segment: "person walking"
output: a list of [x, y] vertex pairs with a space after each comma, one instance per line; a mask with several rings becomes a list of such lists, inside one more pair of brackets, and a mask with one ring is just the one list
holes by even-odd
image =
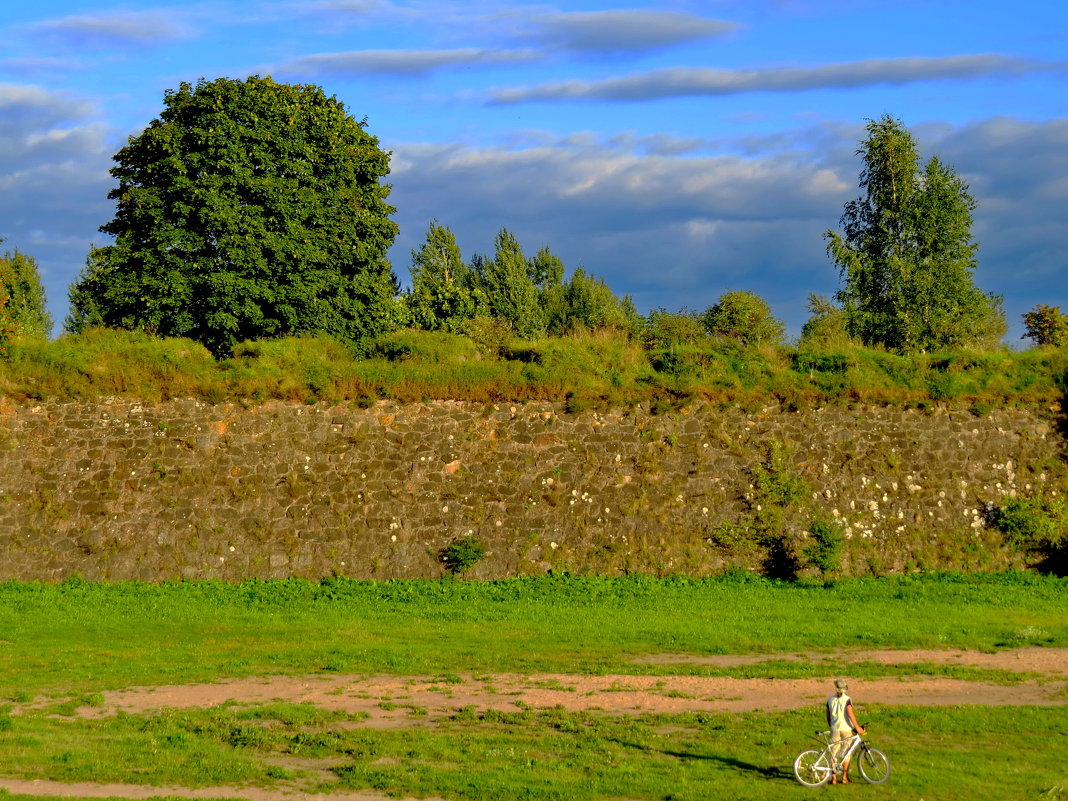
[[[834, 682], [835, 694], [829, 697], [826, 704], [826, 716], [831, 735], [833, 754], [836, 761], [847, 748], [849, 739], [853, 737], [855, 731], [861, 735], [865, 734], [865, 729], [858, 723], [854, 712], [851, 698], [845, 693], [848, 688], [847, 682], [840, 678]], [[851, 783], [848, 775], [849, 761], [842, 764], [842, 774], [841, 783]], [[838, 783], [838, 778], [836, 774], [831, 780], [832, 785]]]

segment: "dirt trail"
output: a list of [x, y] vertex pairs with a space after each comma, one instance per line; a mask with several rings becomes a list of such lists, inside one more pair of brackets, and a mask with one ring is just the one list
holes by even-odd
[[[368, 716], [356, 726], [405, 727], [428, 725], [463, 708], [513, 710], [522, 706], [576, 710], [594, 709], [621, 714], [656, 712], [783, 710], [817, 705], [828, 695], [831, 676], [815, 679], [752, 679], [696, 676], [539, 674], [535, 675], [499, 674], [490, 676], [409, 677], [340, 675], [278, 676], [225, 680], [211, 684], [143, 687], [105, 693], [103, 705], [79, 709], [79, 714], [96, 717], [124, 712], [141, 713], [168, 707], [208, 707], [225, 703], [308, 702], [329, 709]], [[851, 679], [851, 690], [862, 716], [864, 704], [981, 705], [1068, 705], [1068, 649], [1027, 648], [991, 653], [956, 651], [840, 651], [815, 654], [722, 656], [660, 655], [642, 660], [645, 665], [689, 663], [729, 667], [782, 659], [825, 662], [841, 666], [835, 675], [849, 676], [852, 663], [957, 665], [1034, 674], [1035, 678], [1009, 684], [926, 677]], [[251, 801], [296, 801], [306, 799], [337, 801], [383, 801], [387, 796], [371, 793], [316, 795], [296, 791], [227, 787], [197, 789], [130, 785], [78, 784], [0, 779], [0, 789], [24, 794], [142, 799], [159, 795], [191, 798], [239, 798]]]
[[296, 790], [284, 791], [274, 791], [257, 788], [229, 786], [194, 788], [167, 786], [154, 787], [141, 785], [90, 783], [67, 783], [43, 780], [18, 780], [0, 779], [0, 787], [14, 794], [87, 798], [108, 798], [141, 799], [172, 797], [195, 799], [218, 799], [222, 798], [243, 799], [250, 801], [444, 801], [432, 798], [415, 799], [410, 797], [398, 798], [374, 792], [357, 792], [324, 794], [306, 793]]
[[[281, 676], [228, 680], [208, 684], [150, 687], [105, 693], [103, 706], [82, 708], [82, 715], [103, 716], [120, 711], [137, 713], [165, 707], [214, 706], [229, 701], [261, 703], [277, 700], [314, 704], [335, 711], [367, 714], [367, 726], [411, 725], [454, 713], [459, 708], [514, 710], [517, 706], [544, 707], [561, 706], [569, 710], [599, 709], [617, 713], [656, 712], [782, 710], [809, 706], [828, 695], [829, 677], [814, 679], [757, 679], [691, 676], [531, 674], [499, 674], [491, 676], [414, 677], [321, 675], [297, 677]], [[1034, 674], [1040, 677], [1007, 685], [947, 678], [884, 678], [852, 681], [857, 703], [944, 705], [971, 704], [997, 705], [1068, 704], [1068, 649], [1031, 648], [993, 653], [958, 651], [891, 651], [697, 657], [665, 654], [642, 660], [648, 664], [688, 663], [730, 667], [770, 660], [825, 661], [841, 665], [839, 673], [848, 677], [850, 663], [871, 662], [883, 664], [951, 664]]]

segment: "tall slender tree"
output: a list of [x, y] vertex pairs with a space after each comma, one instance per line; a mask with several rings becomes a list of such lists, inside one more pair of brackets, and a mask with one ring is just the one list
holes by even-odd
[[490, 260], [480, 259], [473, 265], [477, 271], [479, 283], [486, 296], [490, 315], [509, 322], [518, 336], [529, 338], [543, 333], [545, 325], [537, 286], [531, 277], [527, 261], [516, 237], [503, 227], [496, 236], [494, 257]]
[[474, 277], [471, 268], [463, 262], [461, 253], [452, 231], [435, 220], [430, 223], [425, 240], [418, 250], [412, 250], [411, 259], [412, 290], [407, 297], [413, 325], [426, 330], [441, 330], [455, 333], [461, 330], [463, 322], [485, 311], [486, 301], [483, 293], [474, 284]]
[[977, 246], [971, 236], [972, 214], [976, 206], [965, 182], [950, 168], [934, 157], [921, 170], [918, 148], [912, 135], [900, 121], [888, 116], [868, 121], [867, 136], [856, 153], [865, 161], [859, 180], [865, 195], [846, 204], [841, 220], [842, 232], [826, 231], [827, 250], [841, 272], [843, 284], [837, 295], [851, 335], [857, 336], [866, 344], [879, 344], [901, 352], [990, 343], [1004, 335], [1005, 325], [999, 297], [984, 293], [973, 284]]

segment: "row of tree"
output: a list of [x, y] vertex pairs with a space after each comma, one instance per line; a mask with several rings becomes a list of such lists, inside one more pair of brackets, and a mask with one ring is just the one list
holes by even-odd
[[[115, 238], [112, 244], [92, 249], [82, 272], [71, 288], [67, 332], [100, 326], [146, 330], [162, 336], [188, 336], [223, 357], [240, 341], [306, 333], [326, 333], [361, 349], [382, 332], [405, 326], [462, 333], [476, 320], [489, 318], [524, 338], [562, 334], [576, 327], [605, 327], [678, 339], [709, 335], [735, 338], [747, 344], [783, 342], [784, 328], [760, 297], [747, 291], [728, 292], [702, 313], [655, 310], [643, 319], [629, 297], [617, 298], [603, 280], [579, 268], [566, 277], [564, 263], [545, 246], [529, 259], [511, 231], [500, 229], [493, 254], [464, 260], [451, 230], [434, 220], [411, 260], [411, 290], [402, 294], [386, 255], [397, 233], [388, 199], [389, 155], [340, 102], [315, 86], [278, 84], [268, 77], [203, 81], [165, 93], [163, 112], [114, 156], [116, 217], [100, 229]], [[921, 165], [916, 141], [900, 121], [887, 116], [870, 122], [859, 148], [861, 197], [846, 204], [839, 231], [827, 231], [827, 251], [841, 272], [841, 287], [833, 300], [812, 295], [802, 339], [827, 344], [857, 342], [902, 352], [997, 344], [1007, 330], [1000, 298], [980, 291], [973, 283], [977, 247], [970, 234], [975, 203], [961, 177], [935, 157]], [[0, 347], [20, 328], [24, 336], [51, 329], [34, 262], [16, 251], [0, 261]], [[1057, 307], [1039, 307], [1025, 317], [1028, 333], [1038, 344], [1065, 344], [1068, 320]]]

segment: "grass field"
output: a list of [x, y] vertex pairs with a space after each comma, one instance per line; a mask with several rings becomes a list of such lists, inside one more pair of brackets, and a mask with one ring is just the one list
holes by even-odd
[[[793, 757], [821, 723], [819, 707], [779, 711], [616, 714], [600, 709], [533, 708], [518, 704], [509, 711], [462, 706], [432, 721], [413, 707], [405, 725], [375, 729], [358, 716], [289, 700], [88, 716], [79, 707], [100, 708], [107, 690], [273, 674], [389, 674], [401, 676], [554, 672], [579, 675], [688, 673], [785, 678], [834, 676], [836, 664], [826, 657], [810, 662], [785, 659], [789, 654], [837, 649], [956, 648], [992, 652], [1024, 646], [1068, 647], [1068, 580], [1030, 574], [983, 576], [942, 575], [842, 581], [824, 587], [735, 578], [701, 580], [556, 576], [491, 582], [436, 581], [375, 583], [345, 580], [162, 584], [0, 583], [0, 777], [187, 787], [239, 786], [335, 793], [368, 789], [391, 795], [453, 799], [617, 799], [802, 798], [818, 792], [798, 786], [789, 771]], [[874, 743], [890, 755], [894, 772], [886, 785], [838, 788], [834, 791], [888, 799], [1068, 799], [1068, 703], [1049, 706], [860, 706]], [[1022, 677], [973, 668], [863, 663], [850, 667], [851, 676], [895, 676], [912, 682], [940, 674], [971, 681], [1019, 682]], [[666, 653], [693, 655], [763, 653], [772, 659], [755, 665], [716, 667], [698, 662], [655, 663], [639, 658]]]

